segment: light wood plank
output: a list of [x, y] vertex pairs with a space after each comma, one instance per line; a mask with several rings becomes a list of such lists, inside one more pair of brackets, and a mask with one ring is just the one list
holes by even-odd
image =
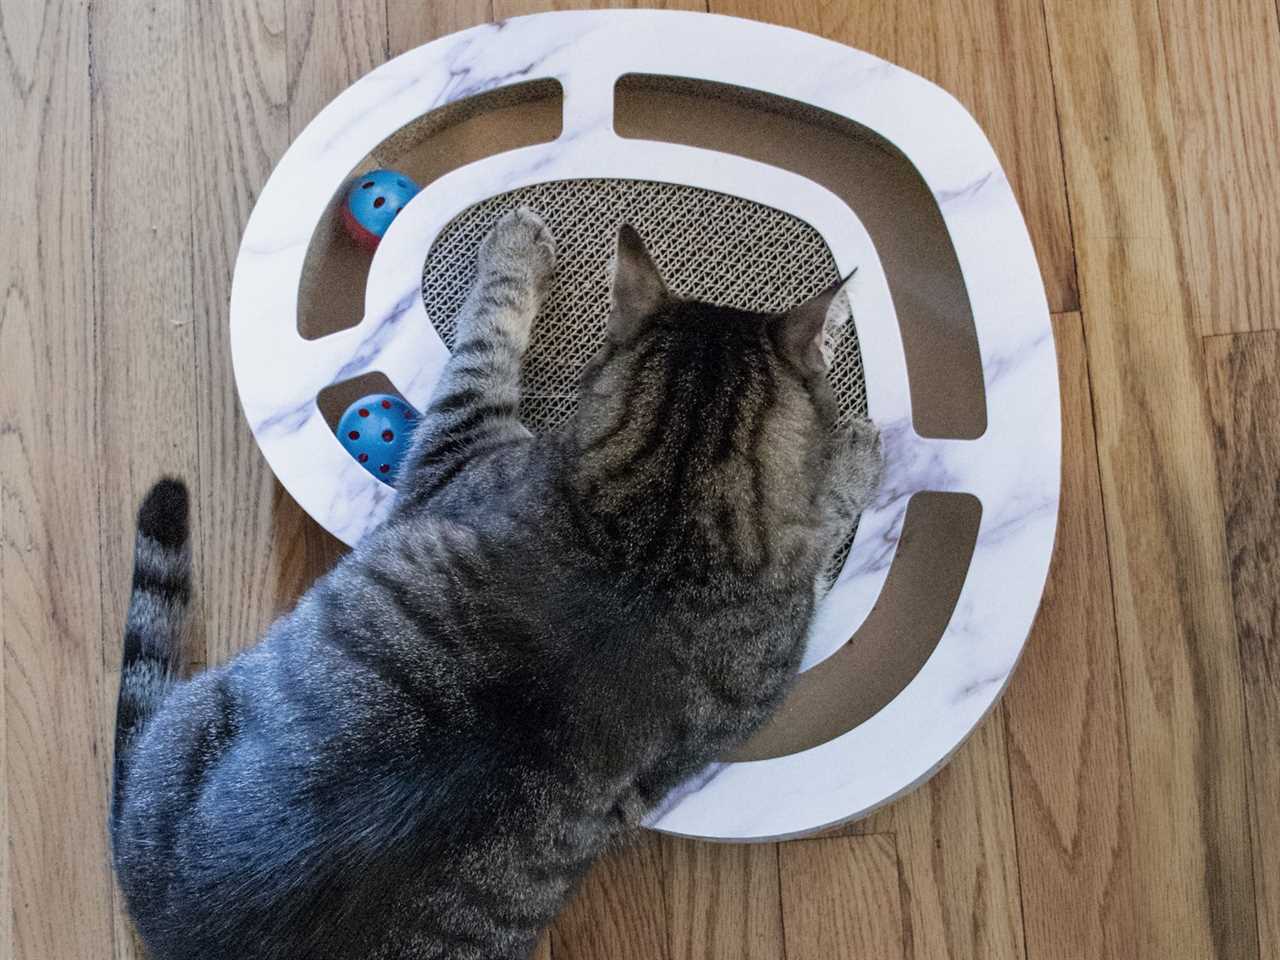
[[1136, 952], [1132, 796], [1113, 605], [1083, 331], [1079, 314], [1054, 317], [1063, 410], [1063, 484], [1056, 554], [1036, 626], [1003, 703], [1010, 761], [1027, 955], [1038, 960], [1089, 958], [1093, 960], [1131, 960]]
[[[182, 6], [152, 4], [142, 0], [92, 6], [90, 24], [93, 40], [94, 247], [96, 350], [102, 360], [99, 387], [102, 550], [106, 663], [118, 662], [130, 585], [135, 509], [146, 490], [162, 473], [174, 473], [198, 485], [192, 307], [192, 243], [186, 161], [190, 150], [184, 113], [172, 111], [174, 102], [187, 102], [186, 23]], [[194, 629], [187, 652], [188, 660], [204, 661], [203, 636]], [[197, 593], [192, 620], [202, 623]]]
[[1230, 558], [1235, 617], [1241, 650], [1248, 725], [1248, 755], [1251, 777], [1253, 858], [1261, 958], [1280, 957], [1280, 599], [1280, 504], [1275, 479], [1280, 476], [1280, 390], [1275, 377], [1280, 365], [1280, 333], [1209, 338], [1205, 350], [1209, 389], [1216, 429], [1217, 456]]
[[[6, 676], [6, 599], [8, 594], [5, 588], [6, 551], [5, 544], [8, 532], [15, 525], [6, 519], [8, 506], [7, 477], [0, 470], [0, 948], [11, 953], [13, 945], [13, 923], [12, 880], [10, 865], [10, 844], [9, 791], [1, 784], [6, 784], [10, 775], [8, 756]], [[0, 396], [0, 457], [7, 461], [11, 452], [7, 439], [12, 433], [5, 419], [11, 411], [9, 398]], [[3, 335], [4, 321], [7, 310], [0, 306], [0, 351], [7, 351], [7, 343]], [[9, 270], [0, 265], [0, 280], [8, 280]], [[9, 106], [8, 98], [0, 93], [0, 106]]]
[[111, 882], [107, 863], [105, 757], [111, 750], [103, 719], [114, 705], [102, 651], [102, 587], [99, 556], [97, 379], [99, 367], [91, 322], [93, 295], [91, 164], [88, 18], [81, 2], [0, 6], [0, 146], [8, 185], [0, 209], [0, 234], [6, 238], [0, 257], [0, 520], [0, 615], [3, 619], [4, 746], [0, 785], [7, 814], [0, 896], [7, 916], [0, 924], [0, 953], [14, 960], [102, 956], [112, 941]]
[[[96, 350], [99, 357], [100, 485], [104, 686], [114, 693], [113, 665], [119, 662], [130, 584], [135, 508], [149, 486], [162, 474], [176, 474], [199, 488], [193, 337], [190, 197], [185, 163], [190, 148], [185, 114], [172, 106], [188, 101], [186, 9], [176, 5], [156, 5], [137, 0], [90, 7], [92, 89]], [[198, 665], [206, 661], [200, 591], [195, 592], [184, 660]], [[143, 957], [118, 893], [114, 921], [115, 956]], [[109, 742], [113, 720], [109, 711], [102, 716], [104, 742]], [[110, 750], [101, 759], [104, 783], [109, 778]], [[193, 572], [198, 583], [201, 571], [198, 561]]]
[[1280, 161], [1280, 97], [1280, 28], [1275, 0], [1163, 0], [1159, 5], [1178, 146], [1176, 153], [1177, 194], [1186, 246], [1186, 268], [1196, 281], [1189, 286], [1199, 330], [1206, 333], [1276, 328], [1280, 321]]
[[991, 140], [1022, 206], [1037, 253], [1051, 306], [1054, 311], [1076, 310], [1078, 301], [1059, 134], [1041, 0], [1009, 0], [994, 4], [986, 0], [912, 0], [893, 3], [864, 0], [830, 4], [821, 0], [711, 0], [711, 12], [750, 17], [792, 26], [863, 49], [924, 75], [954, 94], [974, 115]]
[[337, 547], [275, 482], [240, 412], [231, 366], [228, 307], [233, 267], [242, 231], [258, 192], [290, 141], [284, 0], [237, 0], [233, 3], [193, 6], [190, 70], [193, 88], [191, 166], [195, 302], [198, 330], [196, 342], [201, 483], [194, 535], [201, 556], [209, 661], [217, 664], [258, 639], [270, 619], [287, 607], [338, 554]]
[[776, 960], [784, 955], [777, 844], [721, 844], [667, 837], [662, 840], [667, 914], [672, 960]]
[[394, 56], [437, 38], [493, 20], [493, 0], [387, 0], [387, 25], [389, 54]]
[[1231, 614], [1224, 538], [1199, 355], [1180, 267], [1176, 192], [1167, 188], [1178, 166], [1161, 35], [1154, 0], [1121, 0], [1095, 5], [1049, 0], [1046, 7], [1063, 125], [1067, 176], [1075, 236], [1119, 637], [1135, 808], [1135, 876], [1139, 899], [1138, 957], [1257, 958], [1245, 775], [1240, 667]]
[[319, 111], [354, 81], [387, 59], [387, 0], [348, 0], [342, 4], [321, 0], [285, 0], [285, 21], [288, 52], [289, 114], [291, 135], [296, 136]]
[[1021, 960], [1025, 957], [1018, 868], [1002, 715], [995, 710], [943, 770], [919, 790], [868, 819], [863, 829], [895, 833], [903, 887], [902, 905], [910, 938], [908, 955], [920, 960]]
[[551, 927], [551, 953], [556, 960], [670, 960], [669, 937], [664, 906], [662, 848], [658, 836], [643, 833], [624, 848], [605, 857], [593, 868], [576, 896]]
[[494, 0], [494, 16], [501, 19], [529, 14], [559, 10], [588, 9], [637, 8], [707, 11], [707, 0]]
[[786, 842], [780, 846], [780, 871], [787, 960], [830, 960], [843, 957], [882, 960], [904, 960], [908, 956], [904, 939], [897, 856], [892, 836], [879, 835]]

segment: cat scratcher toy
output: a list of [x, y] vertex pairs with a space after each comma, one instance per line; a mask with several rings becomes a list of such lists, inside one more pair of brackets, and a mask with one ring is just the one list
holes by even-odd
[[[453, 322], [474, 274], [476, 245], [502, 212], [520, 203], [538, 210], [557, 236], [560, 266], [526, 358], [521, 415], [532, 430], [551, 429], [572, 412], [576, 374], [603, 339], [611, 240], [623, 219], [638, 226], [677, 292], [757, 310], [781, 310], [857, 267], [852, 329], [837, 345], [832, 377], [843, 416], [870, 415], [883, 430], [887, 472], [881, 492], [837, 557], [796, 688], [777, 718], [741, 751], [704, 771], [670, 797], [650, 825], [674, 833], [732, 840], [794, 836], [865, 814], [928, 779], [971, 733], [1005, 688], [1034, 620], [1052, 552], [1059, 495], [1060, 425], [1055, 352], [1046, 301], [1029, 237], [1007, 178], [979, 126], [957, 102], [932, 83], [875, 57], [801, 32], [730, 18], [662, 10], [547, 13], [480, 27], [414, 49], [361, 78], [313, 119], [278, 164], [249, 219], [235, 269], [230, 318], [235, 376], [245, 415], [271, 468], [298, 503], [333, 534], [351, 545], [384, 516], [396, 493], [350, 437], [344, 410], [375, 392], [404, 409], [424, 409], [452, 344]], [[372, 253], [353, 243], [342, 222], [344, 198], [378, 168], [394, 168], [423, 186], [397, 213]]]

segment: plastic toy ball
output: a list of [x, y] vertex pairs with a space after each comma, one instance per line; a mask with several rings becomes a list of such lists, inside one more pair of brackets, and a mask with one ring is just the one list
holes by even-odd
[[347, 451], [373, 476], [389, 485], [393, 485], [400, 465], [410, 446], [412, 433], [419, 419], [417, 411], [399, 396], [385, 394], [375, 394], [359, 399], [344, 412], [338, 424], [338, 438]]
[[369, 250], [374, 250], [397, 214], [419, 191], [420, 187], [406, 175], [393, 170], [381, 169], [363, 174], [353, 182], [347, 193], [342, 210], [342, 220], [349, 234], [356, 243]]

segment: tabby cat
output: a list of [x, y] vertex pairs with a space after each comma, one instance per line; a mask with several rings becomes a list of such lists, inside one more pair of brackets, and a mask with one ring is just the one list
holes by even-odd
[[115, 868], [142, 937], [155, 960], [524, 959], [594, 859], [653, 810], [671, 788], [747, 738], [781, 701], [799, 664], [823, 566], [873, 492], [879, 473], [879, 435], [868, 423], [841, 431], [827, 375], [829, 326], [847, 318], [847, 302], [838, 286], [784, 315], [760, 315], [673, 297], [634, 229], [621, 229], [606, 343], [583, 375], [578, 413], [559, 432], [535, 439], [517, 420], [520, 361], [556, 258], [551, 235], [534, 213], [509, 213], [487, 238], [454, 350], [401, 468], [395, 510], [253, 647], [227, 664], [179, 682], [176, 663], [190, 589], [187, 490], [171, 478], [155, 485], [140, 510], [119, 700], [111, 823]]

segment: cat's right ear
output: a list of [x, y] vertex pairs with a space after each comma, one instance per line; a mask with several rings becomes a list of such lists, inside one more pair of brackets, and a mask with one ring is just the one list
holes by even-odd
[[779, 319], [779, 335], [784, 352], [803, 367], [815, 373], [819, 373], [828, 369], [831, 361], [828, 344], [830, 334], [848, 321], [850, 309], [849, 292], [857, 273], [856, 267], [848, 276], [790, 311]]
[[609, 334], [613, 339], [624, 342], [633, 338], [645, 320], [661, 309], [670, 297], [667, 287], [637, 230], [625, 223], [618, 232], [616, 267], [613, 280], [611, 312], [608, 325]]

